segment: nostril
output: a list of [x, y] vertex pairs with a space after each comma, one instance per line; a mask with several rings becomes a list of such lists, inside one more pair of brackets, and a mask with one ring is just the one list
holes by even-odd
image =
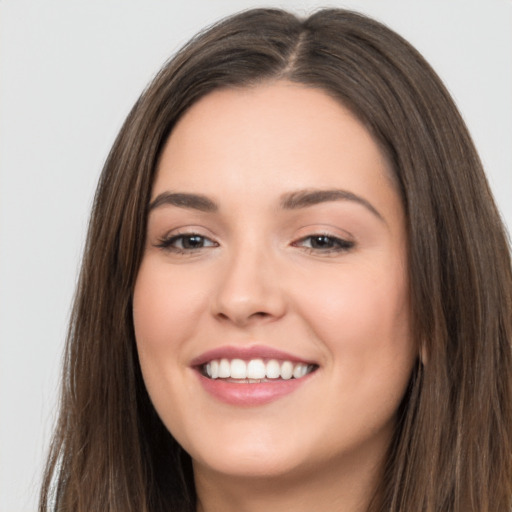
[[263, 311], [257, 311], [253, 313], [245, 314], [238, 312], [233, 312], [232, 314], [224, 312], [218, 312], [216, 316], [219, 320], [233, 322], [238, 325], [246, 325], [255, 322], [262, 321], [273, 317], [271, 313]]

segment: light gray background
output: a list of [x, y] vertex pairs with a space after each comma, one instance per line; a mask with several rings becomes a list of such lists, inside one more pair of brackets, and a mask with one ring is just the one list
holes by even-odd
[[0, 512], [26, 512], [35, 510], [42, 466], [55, 414], [60, 359], [66, 327], [92, 196], [101, 167], [121, 123], [146, 83], [169, 56], [198, 30], [227, 14], [249, 7], [266, 5], [285, 7], [306, 14], [318, 7], [334, 5], [356, 9], [382, 20], [411, 41], [431, 62], [452, 92], [471, 130], [507, 224], [512, 227], [512, 2], [508, 0], [421, 0], [283, 1], [187, 0], [182, 2], [149, 0], [1, 0], [0, 7], [0, 415]]

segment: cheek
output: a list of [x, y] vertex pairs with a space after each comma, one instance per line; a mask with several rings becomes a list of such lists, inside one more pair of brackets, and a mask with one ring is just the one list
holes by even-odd
[[317, 337], [324, 342], [327, 348], [340, 364], [361, 370], [370, 365], [377, 365], [379, 358], [383, 364], [392, 363], [398, 359], [410, 359], [413, 348], [410, 333], [407, 288], [404, 276], [405, 272], [400, 268], [383, 272], [381, 267], [362, 266], [342, 269], [339, 273], [330, 272], [328, 276], [317, 276], [307, 294], [303, 292], [301, 311], [303, 316], [307, 318]]
[[329, 353], [326, 371], [330, 376], [333, 388], [337, 390], [335, 403], [343, 403], [345, 408], [338, 423], [345, 426], [344, 415], [348, 412], [362, 420], [355, 432], [376, 429], [392, 420], [408, 384], [416, 356], [416, 351], [410, 331], [407, 284], [402, 269], [386, 272], [368, 267], [360, 267], [341, 274], [338, 280], [317, 279], [313, 293], [304, 294], [302, 314], [307, 316], [310, 327]]
[[184, 349], [186, 342], [194, 337], [198, 329], [199, 310], [204, 307], [204, 290], [199, 290], [183, 272], [170, 272], [169, 267], [158, 262], [147, 256], [140, 268], [133, 295], [133, 318], [137, 351], [144, 381], [151, 400], [160, 417], [169, 430], [184, 437], [182, 425], [173, 410], [186, 410], [190, 398], [187, 394], [186, 371], [187, 353]]
[[191, 337], [197, 326], [197, 321], [199, 305], [204, 303], [205, 290], [193, 285], [185, 273], [175, 272], [171, 273], [165, 266], [155, 265], [149, 258], [141, 264], [135, 287], [133, 301], [133, 316], [136, 340], [140, 353], [147, 350], [156, 351], [175, 351], [177, 346], [183, 341]]

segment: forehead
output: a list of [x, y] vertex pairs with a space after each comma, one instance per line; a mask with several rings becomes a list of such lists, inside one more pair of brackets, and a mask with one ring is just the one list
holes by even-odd
[[212, 92], [194, 104], [178, 122], [166, 143], [159, 162], [153, 196], [167, 189], [227, 196], [234, 194], [241, 197], [250, 189], [251, 198], [274, 195], [300, 188], [343, 188], [362, 195], [385, 191], [393, 192], [390, 167], [386, 158], [365, 126], [345, 107], [322, 90], [284, 81], [280, 81], [251, 87], [223, 89]]

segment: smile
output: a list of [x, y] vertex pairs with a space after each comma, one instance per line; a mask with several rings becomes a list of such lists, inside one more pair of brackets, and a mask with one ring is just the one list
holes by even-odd
[[211, 379], [228, 379], [232, 382], [253, 384], [278, 380], [300, 379], [316, 369], [316, 365], [286, 360], [271, 359], [266, 361], [260, 358], [245, 360], [237, 358], [231, 359], [224, 358], [220, 359], [214, 359], [201, 366], [202, 374]]
[[252, 346], [225, 346], [214, 349], [200, 355], [191, 361], [190, 365], [198, 379], [201, 387], [214, 399], [236, 407], [253, 407], [271, 403], [288, 395], [294, 394], [308, 382], [318, 373], [319, 365], [314, 361], [286, 352], [281, 351], [269, 346], [254, 345]]

